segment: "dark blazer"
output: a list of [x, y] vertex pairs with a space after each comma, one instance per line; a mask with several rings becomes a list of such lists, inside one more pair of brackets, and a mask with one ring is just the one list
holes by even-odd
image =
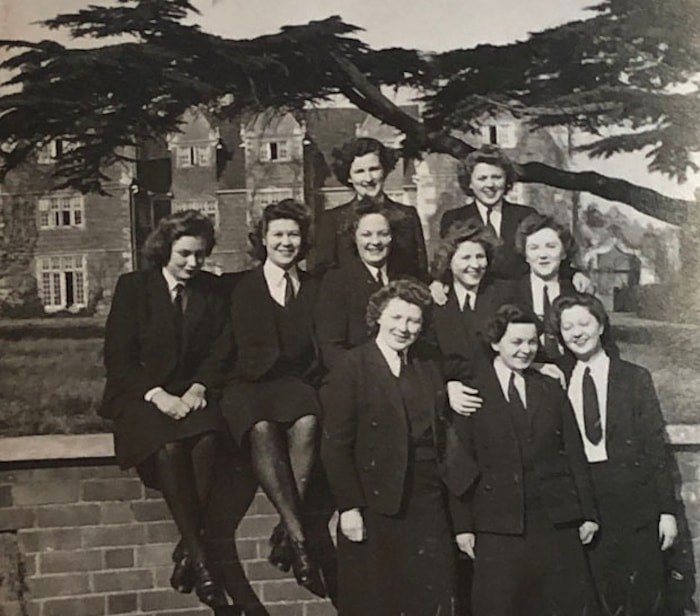
[[[274, 324], [273, 303], [265, 280], [262, 265], [244, 274], [237, 282], [231, 297], [231, 325], [235, 350], [235, 363], [231, 377], [237, 380], [248, 381], [255, 381], [261, 378], [273, 367], [280, 355], [280, 350], [278, 334]], [[313, 313], [318, 287], [317, 281], [304, 271], [299, 270], [301, 285], [296, 301], [300, 303], [300, 313], [304, 316], [297, 326], [307, 330], [314, 341]], [[318, 371], [318, 362], [310, 367], [309, 378]]]
[[[365, 317], [370, 296], [381, 287], [358, 257], [341, 267], [328, 270], [321, 281], [315, 313], [316, 330], [324, 365], [330, 369], [344, 352], [369, 340], [369, 332]], [[393, 280], [394, 276], [388, 271], [388, 279]]]
[[615, 507], [605, 507], [615, 518], [614, 523], [638, 528], [657, 521], [661, 513], [676, 514], [677, 507], [668, 451], [666, 447], [664, 420], [650, 373], [645, 368], [611, 356], [607, 394], [606, 445], [608, 463], [615, 472], [609, 474], [610, 483], [594, 485], [598, 498], [613, 502]]
[[202, 271], [187, 285], [187, 300], [181, 344], [175, 327], [176, 321], [175, 311], [165, 279], [159, 269], [152, 268], [122, 275], [118, 280], [106, 326], [104, 356], [107, 378], [100, 415], [111, 418], [117, 417], [126, 406], [143, 401], [143, 396], [151, 389], [159, 386], [176, 395], [184, 393], [192, 383], [199, 382], [211, 391], [221, 385], [224, 365], [231, 350], [225, 296], [218, 277]]
[[[331, 372], [329, 379], [320, 392], [324, 415], [321, 455], [328, 480], [340, 511], [356, 507], [367, 507], [375, 512], [388, 515], [397, 513], [401, 504], [409, 454], [409, 426], [397, 379], [393, 376], [381, 352], [374, 341], [370, 341], [342, 356]], [[439, 459], [444, 451], [444, 407], [446, 396], [442, 377], [437, 362], [412, 356], [410, 360], [416, 367], [422, 387], [423, 404], [433, 412], [433, 436]]]
[[[428, 277], [427, 253], [421, 223], [416, 208], [395, 202], [385, 196], [381, 209], [388, 217], [392, 232], [392, 247], [388, 266], [398, 275], [409, 275], [427, 281]], [[314, 258], [314, 270], [320, 272], [334, 266], [342, 266], [352, 259], [358, 259], [351, 230], [351, 226], [358, 200], [354, 199], [348, 203], [323, 212], [316, 233], [316, 242]]]
[[[504, 534], [521, 534], [524, 530], [525, 499], [523, 462], [521, 455], [521, 441], [516, 427], [519, 419], [503, 394], [492, 364], [480, 366], [475, 380], [484, 401], [482, 408], [468, 418], [454, 413], [450, 417], [462, 444], [462, 457], [457, 459], [462, 471], [464, 493], [451, 497], [450, 502], [456, 532], [486, 532]], [[538, 494], [553, 524], [562, 524], [597, 519], [592, 487], [582, 443], [574, 415], [566, 394], [556, 381], [529, 369], [525, 374], [527, 408], [530, 430], [528, 446], [532, 452], [534, 478], [539, 489]], [[454, 461], [448, 460], [448, 465], [455, 465]]]
[[478, 291], [474, 310], [464, 312], [460, 310], [458, 300], [451, 286], [447, 302], [441, 306], [434, 306], [432, 313], [432, 323], [435, 339], [441, 353], [446, 356], [458, 356], [468, 359], [475, 359], [479, 356], [488, 357], [488, 344], [485, 338], [486, 329], [488, 322], [498, 308], [511, 299], [511, 288], [505, 281], [486, 278], [482, 282]]
[[[528, 272], [528, 267], [521, 255], [515, 251], [515, 237], [517, 228], [520, 222], [530, 214], [535, 213], [534, 209], [528, 206], [516, 205], [503, 200], [502, 211], [501, 233], [500, 237], [502, 244], [495, 251], [489, 270], [493, 277], [503, 279], [514, 279]], [[440, 237], [444, 238], [452, 225], [457, 222], [464, 222], [471, 218], [481, 219], [476, 204], [471, 203], [460, 207], [445, 211], [440, 221]]]

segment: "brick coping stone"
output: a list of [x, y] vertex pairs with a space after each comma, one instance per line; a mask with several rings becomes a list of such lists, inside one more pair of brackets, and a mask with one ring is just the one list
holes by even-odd
[[[10, 462], [70, 459], [103, 458], [110, 458], [114, 457], [114, 451], [112, 435], [108, 433], [83, 435], [45, 435], [14, 437], [0, 437], [0, 462]], [[669, 444], [673, 446], [700, 446], [700, 423], [698, 424], [676, 424], [668, 425], [666, 430]]]

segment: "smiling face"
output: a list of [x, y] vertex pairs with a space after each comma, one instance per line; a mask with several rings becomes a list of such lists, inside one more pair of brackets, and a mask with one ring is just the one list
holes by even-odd
[[498, 342], [492, 343], [493, 350], [497, 352], [506, 366], [512, 370], [517, 372], [521, 372], [530, 366], [534, 360], [538, 347], [538, 341], [537, 328], [534, 323], [509, 323], [503, 336]]
[[382, 214], [374, 213], [363, 215], [358, 222], [354, 237], [357, 250], [359, 256], [362, 261], [370, 265], [378, 268], [383, 266], [386, 262], [389, 254], [392, 238], [391, 232], [388, 220]]
[[286, 270], [292, 267], [297, 261], [302, 243], [302, 235], [299, 225], [295, 220], [287, 219], [277, 219], [269, 222], [263, 239], [263, 244], [266, 248], [267, 258], [276, 265]]
[[371, 152], [370, 153], [360, 156], [354, 158], [350, 166], [348, 181], [356, 192], [358, 198], [367, 197], [375, 198], [382, 194], [385, 176], [378, 153]]
[[545, 227], [528, 236], [525, 241], [525, 258], [533, 273], [540, 278], [544, 280], [551, 280], [558, 278], [560, 266], [566, 255], [564, 247], [557, 231], [551, 228]]
[[206, 251], [207, 247], [205, 238], [197, 236], [182, 236], [173, 242], [171, 249], [171, 253], [170, 258], [166, 266], [167, 271], [178, 281], [185, 283], [194, 277], [203, 267], [206, 257]]
[[469, 241], [460, 242], [451, 260], [450, 266], [453, 277], [463, 286], [467, 289], [472, 290], [477, 288], [484, 276], [488, 263], [486, 252], [483, 245], [477, 242]]
[[476, 200], [486, 207], [492, 207], [498, 205], [502, 200], [504, 196], [506, 188], [506, 171], [500, 167], [486, 163], [477, 163], [473, 169], [470, 182], [470, 188]]
[[565, 345], [579, 360], [586, 361], [595, 354], [602, 349], [601, 337], [605, 328], [585, 306], [576, 305], [561, 311], [560, 330]]
[[403, 351], [412, 345], [420, 333], [423, 321], [422, 311], [420, 307], [399, 298], [393, 298], [387, 304], [383, 310], [377, 322], [379, 327], [377, 338], [383, 341], [386, 346], [397, 352]]

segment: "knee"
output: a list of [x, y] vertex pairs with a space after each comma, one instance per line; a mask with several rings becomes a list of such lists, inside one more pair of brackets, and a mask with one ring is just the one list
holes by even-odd
[[184, 452], [183, 444], [179, 441], [173, 441], [164, 444], [155, 454], [158, 461], [162, 461], [166, 462], [181, 457]]
[[274, 434], [278, 432], [278, 428], [276, 424], [270, 421], [263, 420], [256, 423], [250, 428], [250, 432], [251, 436], [265, 436]]
[[298, 419], [293, 425], [293, 430], [307, 436], [313, 436], [317, 429], [318, 424], [318, 420], [316, 416], [312, 415], [306, 415]]

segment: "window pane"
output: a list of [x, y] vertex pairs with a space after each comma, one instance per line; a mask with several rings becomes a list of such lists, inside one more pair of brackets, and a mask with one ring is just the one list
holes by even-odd
[[76, 272], [74, 278], [74, 282], [75, 304], [85, 304], [84, 276], [83, 272]]
[[196, 148], [197, 160], [197, 165], [202, 166], [210, 166], [211, 163], [210, 148], [209, 146], [201, 146]]

